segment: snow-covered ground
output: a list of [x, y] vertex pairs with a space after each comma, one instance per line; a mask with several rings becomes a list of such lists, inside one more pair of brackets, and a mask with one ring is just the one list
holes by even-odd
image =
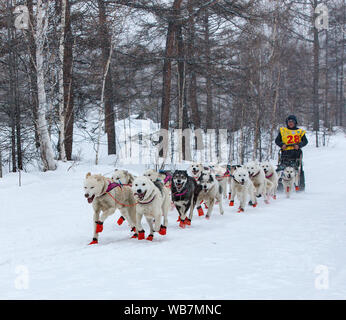
[[[224, 201], [225, 214], [220, 216], [216, 205], [210, 221], [195, 214], [191, 227], [182, 230], [176, 222], [177, 211], [170, 211], [167, 236], [156, 235], [153, 242], [131, 239], [128, 225], [118, 226], [116, 222], [119, 217], [118, 211], [106, 221], [97, 246], [87, 246], [92, 237], [92, 209], [83, 196], [82, 182], [86, 173], [110, 173], [114, 168], [105, 162], [96, 167], [84, 161], [68, 170], [70, 164], [59, 163], [59, 169], [55, 172], [40, 172], [22, 173], [22, 187], [18, 187], [18, 174], [7, 174], [0, 182], [0, 299], [346, 299], [346, 172], [345, 168], [346, 148], [346, 138], [342, 132], [330, 139], [328, 147], [314, 148], [311, 144], [304, 149], [306, 182], [306, 192], [295, 194], [288, 200], [281, 194], [267, 206], [261, 199], [257, 208], [248, 207], [245, 213], [236, 213], [237, 207], [230, 207]], [[139, 174], [141, 169], [132, 165], [129, 170]]]

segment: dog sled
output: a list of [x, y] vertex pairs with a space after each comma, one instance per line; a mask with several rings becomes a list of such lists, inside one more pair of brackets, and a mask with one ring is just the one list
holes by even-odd
[[296, 171], [298, 176], [298, 191], [304, 191], [305, 189], [305, 177], [303, 169], [303, 154], [301, 150], [302, 149], [297, 150], [297, 154], [296, 157], [291, 157], [293, 156], [288, 153], [283, 153], [283, 149], [280, 149], [278, 155], [278, 163], [277, 168], [276, 170], [279, 176], [278, 189], [277, 188], [278, 193], [283, 191], [282, 176], [281, 178], [282, 172], [286, 167], [291, 167], [295, 168]]

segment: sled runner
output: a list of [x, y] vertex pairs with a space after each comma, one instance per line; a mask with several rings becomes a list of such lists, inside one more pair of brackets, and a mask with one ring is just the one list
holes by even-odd
[[279, 180], [278, 187], [277, 191], [282, 192], [283, 190], [282, 180], [281, 176], [281, 172], [287, 167], [292, 167], [296, 169], [298, 176], [298, 184], [296, 187], [298, 192], [299, 191], [304, 191], [305, 189], [305, 178], [303, 168], [303, 154], [301, 150], [297, 150], [296, 154], [292, 153], [284, 153], [282, 149], [280, 149], [278, 155], [278, 163], [276, 171], [277, 171], [280, 177]]

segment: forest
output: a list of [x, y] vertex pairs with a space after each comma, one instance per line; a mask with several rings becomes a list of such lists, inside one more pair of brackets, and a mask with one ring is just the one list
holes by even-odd
[[[265, 155], [274, 158], [274, 142], [278, 128], [289, 114], [296, 114], [300, 126], [314, 132], [315, 140], [308, 142], [318, 147], [326, 143], [326, 138], [336, 126], [345, 128], [345, 0], [151, 0], [25, 0], [0, 0], [0, 178], [6, 172], [25, 170], [29, 164], [38, 163], [41, 171], [56, 170], [58, 160], [67, 161], [76, 159], [75, 140], [88, 137], [98, 146], [101, 134], [106, 134], [108, 155], [117, 154], [119, 145], [115, 123], [136, 114], [139, 119], [151, 119], [163, 129], [203, 129], [227, 129], [229, 144], [236, 144], [240, 164], [249, 156], [260, 160]], [[85, 133], [85, 137], [75, 136], [76, 128]]]

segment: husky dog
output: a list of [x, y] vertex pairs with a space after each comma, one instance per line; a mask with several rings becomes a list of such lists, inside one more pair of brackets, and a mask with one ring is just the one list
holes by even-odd
[[230, 206], [234, 206], [234, 200], [237, 195], [240, 202], [240, 205], [237, 213], [244, 212], [246, 202], [248, 197], [250, 198], [250, 202], [255, 208], [257, 204], [255, 194], [255, 188], [252, 182], [246, 169], [240, 167], [235, 170], [232, 175], [231, 180], [231, 186], [232, 190], [230, 202]]
[[245, 167], [248, 171], [250, 178], [252, 181], [256, 189], [256, 197], [260, 197], [266, 195], [266, 189], [267, 185], [266, 184], [266, 180], [264, 171], [260, 166], [257, 161], [252, 161], [247, 163]]
[[[200, 186], [201, 190], [198, 195], [197, 202], [198, 203], [205, 201], [207, 205], [208, 209], [206, 216], [207, 219], [209, 219], [211, 215], [215, 201], [215, 200], [219, 202], [219, 208], [221, 216], [224, 212], [222, 204], [222, 186], [218, 182], [213, 174], [206, 172], [202, 172], [197, 182]], [[199, 205], [197, 208], [199, 212], [203, 209]]]
[[145, 176], [149, 178], [152, 182], [159, 181], [163, 182], [166, 177], [166, 175], [162, 173], [160, 173], [152, 169], [147, 169], [143, 174], [143, 176]]
[[[136, 216], [136, 223], [139, 240], [144, 240], [145, 232], [142, 226], [141, 221], [144, 214], [150, 228], [150, 233], [146, 240], [152, 241], [155, 231], [160, 233], [162, 235], [166, 235], [168, 220], [167, 216], [170, 204], [169, 195], [167, 189], [164, 187], [162, 182], [157, 181], [153, 182], [146, 176], [136, 177], [133, 183], [132, 188], [135, 197], [137, 201]], [[161, 218], [163, 215], [163, 222], [161, 225]]]
[[228, 178], [229, 192], [228, 196], [229, 200], [231, 199], [232, 187], [232, 176], [236, 169], [243, 167], [240, 165], [227, 165], [226, 168], [226, 173], [229, 177]]
[[214, 165], [213, 169], [217, 180], [222, 187], [223, 191], [223, 196], [226, 200], [227, 198], [227, 179], [228, 177], [226, 176], [227, 172], [227, 168], [223, 167], [225, 166], [215, 165]]
[[[93, 241], [89, 244], [94, 244], [98, 243], [98, 234], [103, 231], [103, 222], [118, 209], [120, 210], [122, 217], [125, 217], [132, 229], [132, 231], [135, 231], [136, 217], [136, 202], [133, 194], [131, 188], [114, 183], [109, 179], [99, 174], [97, 175], [93, 175], [89, 172], [86, 176], [84, 183], [84, 194], [90, 204], [92, 204], [94, 211], [93, 222], [94, 220], [94, 230]], [[102, 212], [101, 218], [100, 215], [101, 210]]]
[[198, 179], [203, 169], [203, 165], [199, 163], [192, 163], [189, 168], [190, 171], [193, 178], [196, 180]]
[[[179, 219], [177, 220], [181, 223], [178, 225], [182, 228], [185, 228], [185, 225], [191, 225], [191, 222], [193, 214], [193, 210], [196, 204], [198, 195], [201, 189], [201, 188], [192, 177], [188, 176], [187, 171], [183, 170], [177, 170], [173, 173], [172, 180], [172, 185], [171, 190], [172, 200], [179, 214]], [[187, 219], [187, 211], [190, 210], [189, 217]]]
[[129, 185], [131, 186], [133, 181], [135, 177], [130, 173], [126, 170], [121, 170], [115, 169], [115, 170], [112, 176], [112, 180], [117, 183], [124, 185]]
[[281, 174], [282, 179], [282, 183], [286, 194], [286, 197], [289, 198], [291, 193], [293, 190], [295, 185], [297, 185], [297, 175], [296, 170], [292, 167], [288, 166], [290, 167], [286, 167], [282, 172], [282, 176]]
[[267, 179], [271, 182], [273, 186], [272, 187], [270, 191], [269, 189], [270, 195], [274, 198], [272, 199], [276, 199], [276, 195], [278, 186], [278, 179], [279, 181], [278, 175], [272, 164], [268, 161], [264, 161], [261, 165], [262, 169], [264, 170], [266, 179]]

